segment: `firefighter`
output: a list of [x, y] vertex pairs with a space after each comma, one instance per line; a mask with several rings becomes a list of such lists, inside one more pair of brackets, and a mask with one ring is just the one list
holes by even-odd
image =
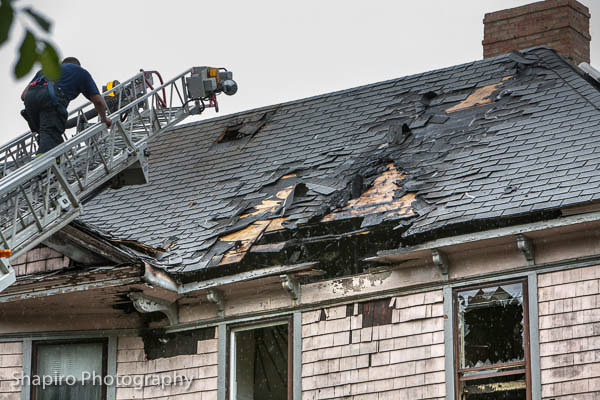
[[89, 72], [80, 66], [80, 62], [75, 57], [67, 57], [62, 61], [59, 81], [54, 82], [49, 81], [39, 70], [22, 93], [21, 98], [25, 104], [25, 111], [23, 115], [26, 119], [32, 132], [39, 132], [39, 140], [38, 155], [42, 154], [63, 143], [63, 133], [65, 129], [68, 114], [67, 105], [81, 93], [92, 102], [102, 121], [110, 128], [112, 121], [106, 116], [106, 108], [96, 85]]

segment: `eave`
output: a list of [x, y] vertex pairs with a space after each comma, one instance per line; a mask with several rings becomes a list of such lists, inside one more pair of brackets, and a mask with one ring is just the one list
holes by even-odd
[[494, 243], [494, 244], [516, 242], [519, 234], [532, 240], [538, 240], [545, 237], [549, 234], [567, 233], [593, 226], [600, 226], [600, 210], [577, 215], [570, 215], [550, 220], [535, 222], [471, 233], [429, 241], [421, 244], [390, 250], [378, 251], [376, 256], [364, 258], [366, 262], [392, 265], [399, 265], [408, 261], [423, 258], [431, 259], [433, 250], [450, 251], [481, 247]]

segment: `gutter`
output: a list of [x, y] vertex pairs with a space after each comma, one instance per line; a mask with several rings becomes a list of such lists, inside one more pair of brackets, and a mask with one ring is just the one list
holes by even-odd
[[[391, 250], [379, 251], [376, 256], [365, 258], [364, 261], [376, 263], [391, 264], [414, 258], [419, 253], [423, 255], [428, 254], [437, 249], [487, 240], [525, 234], [549, 229], [600, 221], [600, 211], [568, 216], [550, 220], [518, 225], [439, 239], [408, 247]], [[271, 276], [284, 275], [311, 269], [317, 266], [316, 262], [300, 264], [267, 267], [200, 282], [195, 282], [183, 284], [178, 282], [167, 272], [144, 262], [144, 274], [142, 279], [149, 284], [181, 295], [202, 290], [209, 290], [234, 283], [244, 282]]]
[[311, 269], [317, 265], [317, 262], [313, 262], [298, 264], [279, 266], [273, 266], [240, 273], [224, 277], [216, 278], [200, 282], [195, 282], [183, 284], [176, 282], [168, 273], [161, 269], [144, 262], [144, 274], [142, 278], [146, 283], [181, 295], [202, 290], [209, 290], [235, 283], [245, 282], [262, 278], [273, 276], [287, 275]]
[[163, 270], [152, 266], [146, 262], [142, 262], [144, 263], [144, 274], [142, 280], [151, 285], [176, 293], [180, 293], [181, 285], [171, 278], [171, 276]]
[[[311, 269], [316, 266], [316, 262], [284, 266], [273, 266], [204, 281], [184, 284], [178, 283], [165, 271], [144, 262], [144, 273], [142, 280], [153, 287], [157, 287], [171, 292], [181, 296], [191, 292], [206, 291], [207, 300], [216, 306], [218, 316], [222, 318], [224, 314], [226, 300], [221, 287], [231, 284], [250, 281], [272, 276], [279, 276], [283, 287], [290, 295], [293, 301], [297, 302], [300, 288], [298, 281], [291, 274]], [[167, 301], [139, 293], [132, 293], [128, 296], [132, 301], [137, 311], [142, 313], [161, 312], [165, 314], [169, 320], [169, 326], [179, 325], [179, 310], [177, 300], [172, 299]]]
[[439, 239], [408, 247], [391, 250], [378, 251], [376, 256], [365, 258], [363, 261], [387, 264], [397, 263], [415, 257], [414, 253], [421, 252], [429, 252], [442, 248], [488, 240], [536, 232], [554, 228], [558, 228], [567, 226], [600, 221], [600, 212], [597, 211], [584, 214], [572, 215], [555, 219], [500, 228], [484, 231]]

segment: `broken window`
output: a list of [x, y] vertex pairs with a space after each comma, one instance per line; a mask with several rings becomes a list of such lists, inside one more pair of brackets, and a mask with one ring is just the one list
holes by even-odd
[[499, 284], [457, 289], [454, 293], [455, 319], [455, 360], [457, 396], [458, 400], [503, 400], [530, 399], [530, 392], [528, 332], [527, 287], [524, 280]]
[[91, 400], [100, 400], [106, 398], [106, 389], [103, 383], [106, 372], [106, 360], [107, 348], [106, 341], [96, 341], [98, 342], [58, 343], [37, 342], [33, 344], [33, 350], [32, 377], [39, 377], [40, 381], [38, 385], [32, 380], [31, 388], [32, 388], [31, 398], [35, 400], [49, 400], [53, 399], [70, 400], [86, 399]]
[[284, 400], [292, 398], [291, 357], [291, 321], [286, 319], [260, 325], [238, 327], [231, 330], [230, 339], [229, 400]]

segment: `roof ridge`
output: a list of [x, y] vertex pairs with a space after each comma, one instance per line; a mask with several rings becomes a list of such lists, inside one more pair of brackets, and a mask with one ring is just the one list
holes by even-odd
[[[580, 69], [572, 64], [559, 53], [555, 50], [546, 46], [539, 46], [533, 49], [544, 48], [551, 52], [573, 72], [583, 81], [587, 83], [587, 85], [578, 85], [574, 86], [563, 74], [560, 70], [555, 69], [551, 69], [554, 74], [558, 77], [575, 92], [598, 110], [600, 111], [600, 89], [586, 80], [584, 72]], [[580, 89], [589, 86], [596, 90], [593, 96], [586, 92]]]
[[[179, 129], [184, 128], [217, 122], [223, 120], [259, 112], [263, 112], [275, 108], [302, 103], [332, 96], [339, 95], [368, 88], [386, 85], [433, 74], [442, 72], [448, 70], [456, 69], [476, 64], [481, 64], [498, 62], [499, 60], [507, 58], [509, 53], [493, 57], [472, 61], [436, 69], [381, 81], [375, 82], [353, 87], [325, 93], [280, 103], [276, 103], [220, 116], [208, 118], [203, 120], [190, 122], [183, 124], [177, 125], [167, 131], [168, 132]], [[527, 52], [543, 48], [553, 50], [546, 46], [536, 46], [522, 51]]]
[[[522, 217], [541, 218], [562, 208], [600, 200], [600, 160], [593, 155], [600, 149], [600, 132], [595, 128], [600, 112], [581, 97], [581, 92], [594, 99], [598, 89], [587, 87], [556, 52], [543, 45], [522, 51], [521, 56], [508, 54], [426, 72], [188, 123], [156, 141], [151, 158], [151, 185], [106, 191], [88, 202], [82, 219], [117, 237], [134, 239], [151, 246], [177, 242], [162, 267], [170, 270], [201, 274], [225, 274], [234, 262], [235, 242], [218, 239], [233, 230], [254, 235], [272, 216], [285, 236], [316, 222], [359, 192], [354, 189], [371, 187], [391, 160], [407, 174], [397, 191], [410, 190], [418, 201], [411, 203], [420, 216], [409, 225], [402, 225], [403, 234], [418, 242], [435, 229], [444, 236], [460, 222], [468, 230], [481, 229], [480, 221], [513, 222]], [[249, 139], [215, 146], [215, 137], [237, 118], [257, 120], [261, 113], [281, 107], [271, 126]], [[376, 209], [367, 208], [366, 220], [340, 224], [336, 229], [381, 223]], [[470, 106], [455, 113], [447, 111], [476, 92], [476, 96], [465, 102]], [[317, 189], [299, 186], [295, 196], [286, 190], [309, 182], [321, 184]], [[252, 254], [240, 267], [251, 267], [257, 259]], [[595, 117], [580, 121], [580, 113]], [[300, 238], [320, 231], [300, 232]], [[436, 97], [420, 96], [435, 90]], [[400, 214], [389, 215], [389, 223]], [[248, 126], [246, 138], [255, 126]]]

